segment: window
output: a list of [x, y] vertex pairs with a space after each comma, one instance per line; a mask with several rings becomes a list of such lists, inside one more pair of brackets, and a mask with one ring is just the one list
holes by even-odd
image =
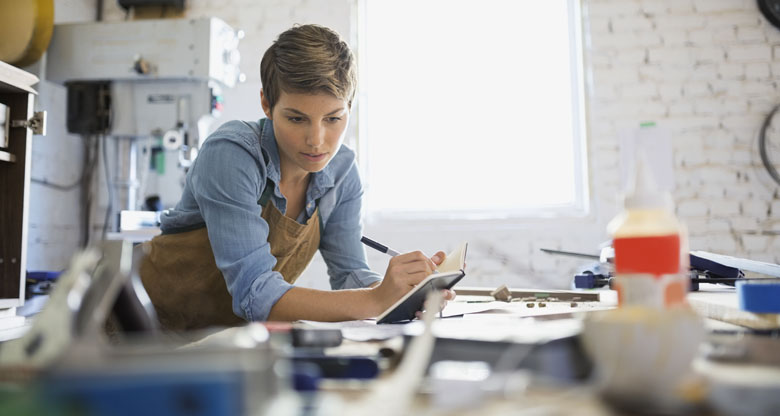
[[588, 207], [584, 139], [579, 5], [577, 0], [529, 2], [509, 0], [460, 1], [450, 0], [363, 0], [360, 4], [359, 32], [360, 86], [359, 135], [361, 162], [367, 189], [366, 208], [369, 216], [404, 218], [500, 218], [581, 213]]

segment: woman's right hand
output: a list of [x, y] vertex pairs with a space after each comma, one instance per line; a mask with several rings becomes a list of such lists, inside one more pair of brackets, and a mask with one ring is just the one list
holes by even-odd
[[[437, 267], [433, 260], [420, 251], [416, 251], [394, 256], [390, 261], [385, 276], [381, 283], [373, 289], [375, 296], [375, 304], [380, 308], [376, 314], [379, 315], [403, 296], [416, 285], [432, 273]], [[437, 253], [434, 257], [435, 258], [442, 253]]]

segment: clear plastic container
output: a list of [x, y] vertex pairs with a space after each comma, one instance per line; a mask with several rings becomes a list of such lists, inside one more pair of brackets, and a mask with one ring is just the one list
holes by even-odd
[[614, 288], [618, 291], [618, 302], [620, 306], [631, 305], [663, 308], [684, 304], [689, 285], [687, 276], [689, 264], [686, 228], [674, 215], [672, 201], [668, 192], [660, 190], [655, 181], [649, 165], [647, 153], [643, 151], [643, 146], [652, 145], [646, 142], [652, 137], [645, 128], [640, 135], [646, 143], [640, 143], [636, 148], [633, 174], [624, 203], [624, 211], [610, 222], [608, 230], [613, 239], [615, 270]]

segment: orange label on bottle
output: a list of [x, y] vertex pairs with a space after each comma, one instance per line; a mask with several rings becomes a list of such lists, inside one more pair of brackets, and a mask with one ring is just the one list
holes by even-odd
[[651, 274], [657, 277], [667, 274], [680, 273], [680, 238], [678, 234], [662, 236], [617, 238], [613, 240], [615, 255], [615, 270], [617, 274]]

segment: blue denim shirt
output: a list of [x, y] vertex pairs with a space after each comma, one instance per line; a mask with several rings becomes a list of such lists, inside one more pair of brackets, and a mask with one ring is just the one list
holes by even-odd
[[[272, 306], [293, 286], [283, 280], [281, 274], [272, 270], [276, 263], [268, 242], [269, 226], [261, 216], [262, 207], [258, 203], [269, 178], [274, 187], [270, 201], [284, 214], [287, 202], [280, 190], [280, 159], [272, 122], [266, 119], [262, 131], [258, 122], [232, 121], [224, 124], [206, 140], [187, 175], [182, 197], [174, 209], [162, 213], [161, 222], [162, 233], [174, 233], [206, 226], [217, 266], [226, 280], [227, 288], [233, 299], [233, 312], [249, 321], [266, 321]], [[369, 269], [364, 248], [360, 240], [362, 231], [361, 210], [363, 190], [353, 150], [343, 144], [328, 165], [321, 171], [312, 174], [306, 193], [306, 206], [297, 221], [303, 222], [313, 215], [318, 198], [322, 232], [319, 250], [327, 265], [331, 288], [336, 289], [362, 288], [381, 280], [380, 275]]]

